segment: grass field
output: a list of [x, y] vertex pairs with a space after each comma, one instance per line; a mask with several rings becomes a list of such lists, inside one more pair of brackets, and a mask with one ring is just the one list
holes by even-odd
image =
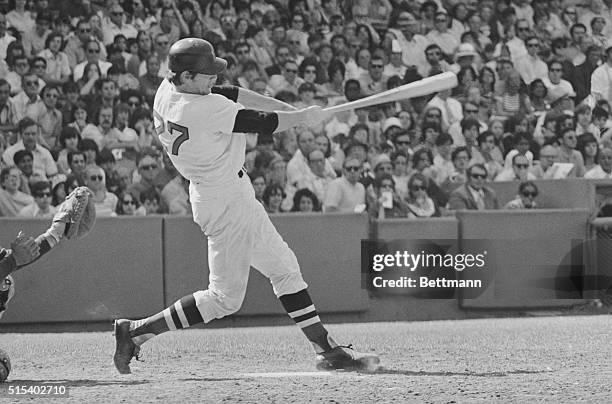
[[29, 402], [107, 402], [258, 403], [314, 402], [343, 403], [430, 402], [434, 403], [493, 402], [608, 403], [612, 389], [612, 316], [580, 316], [449, 321], [352, 324], [333, 325], [329, 327], [338, 340], [351, 343], [364, 350], [373, 350], [380, 354], [384, 369], [374, 374], [316, 372], [310, 346], [295, 326], [190, 330], [165, 334], [145, 344], [142, 351], [144, 362], [134, 362], [132, 375], [118, 375], [112, 364], [114, 341], [110, 331], [105, 333], [0, 334], [0, 347], [9, 353], [14, 367], [7, 383], [0, 384], [0, 403], [8, 398], [7, 388], [28, 383], [53, 382], [69, 385], [69, 398], [50, 400], [35, 398]]

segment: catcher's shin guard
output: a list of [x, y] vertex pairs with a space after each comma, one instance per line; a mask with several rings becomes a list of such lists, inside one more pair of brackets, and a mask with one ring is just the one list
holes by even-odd
[[114, 321], [114, 334], [116, 342], [116, 348], [113, 359], [116, 369], [122, 374], [131, 374], [130, 363], [132, 358], [134, 357], [138, 360], [138, 355], [140, 351], [140, 347], [133, 342], [130, 333], [130, 329], [131, 321], [126, 319], [119, 319]]

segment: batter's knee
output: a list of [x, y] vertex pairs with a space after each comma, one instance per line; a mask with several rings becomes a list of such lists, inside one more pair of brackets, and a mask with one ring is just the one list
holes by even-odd
[[273, 288], [274, 292], [277, 296], [281, 296], [289, 294], [297, 293], [297, 292], [307, 288], [308, 285], [306, 283], [303, 279], [301, 272], [293, 272], [280, 275], [275, 275], [270, 278]]
[[231, 294], [209, 289], [204, 291], [198, 291], [194, 293], [194, 297], [196, 300], [196, 305], [205, 322], [208, 322], [213, 319], [219, 319], [236, 312], [241, 308], [245, 293]]

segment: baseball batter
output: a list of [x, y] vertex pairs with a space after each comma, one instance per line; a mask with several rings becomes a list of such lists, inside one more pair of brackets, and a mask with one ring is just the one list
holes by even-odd
[[322, 121], [325, 115], [319, 106], [298, 110], [287, 104], [242, 88], [214, 86], [218, 74], [226, 68], [226, 61], [215, 56], [212, 45], [203, 39], [185, 38], [173, 44], [169, 53], [169, 74], [159, 87], [154, 100], [154, 117], [157, 134], [176, 168], [190, 183], [190, 198], [194, 219], [208, 238], [209, 288], [189, 294], [161, 312], [147, 318], [138, 320], [119, 319], [115, 321], [116, 349], [113, 362], [120, 373], [130, 373], [130, 360], [137, 356], [143, 343], [161, 333], [185, 328], [231, 314], [240, 309], [246, 290], [250, 265], [270, 279], [275, 293], [288, 313], [302, 330], [316, 351], [317, 369], [371, 369], [380, 361], [376, 355], [360, 353], [348, 346], [339, 346], [330, 336], [320, 320], [301, 274], [296, 257], [275, 229], [261, 204], [256, 200], [252, 186], [243, 168], [246, 146], [244, 133], [253, 132], [268, 136], [301, 124], [311, 126]]

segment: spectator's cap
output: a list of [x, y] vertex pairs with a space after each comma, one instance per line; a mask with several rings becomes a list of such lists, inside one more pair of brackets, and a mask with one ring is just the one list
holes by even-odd
[[461, 43], [458, 47], [456, 52], [455, 55], [455, 60], [456, 60], [462, 57], [473, 57], [477, 56], [477, 53], [473, 45], [469, 43]]
[[227, 63], [224, 59], [215, 56], [214, 49], [210, 42], [199, 38], [185, 38], [174, 43], [169, 50], [169, 59], [168, 68], [173, 72], [192, 71], [210, 75], [215, 75], [225, 70]]
[[298, 93], [300, 94], [304, 92], [310, 91], [314, 93], [316, 93], [316, 88], [314, 84], [309, 82], [304, 82], [306, 83], [302, 83], [298, 88]]
[[551, 106], [559, 101], [568, 97], [573, 97], [577, 95], [574, 91], [570, 91], [559, 86], [548, 89], [547, 97], [548, 101], [551, 105]]
[[391, 162], [390, 157], [386, 154], [384, 154], [382, 153], [375, 157], [372, 165], [374, 170], [376, 170], [378, 166], [382, 164], [387, 163], [391, 164]]
[[397, 39], [393, 39], [391, 43], [391, 52], [394, 53], [402, 53], [402, 49], [398, 40]]
[[66, 175], [62, 174], [57, 174], [52, 178], [51, 185], [51, 189], [54, 190], [59, 184], [64, 183], [68, 180], [67, 179]]
[[390, 117], [386, 119], [385, 119], [382, 124], [382, 129], [383, 133], [387, 131], [389, 128], [394, 127], [402, 128], [402, 125], [400, 119], [396, 117]]

